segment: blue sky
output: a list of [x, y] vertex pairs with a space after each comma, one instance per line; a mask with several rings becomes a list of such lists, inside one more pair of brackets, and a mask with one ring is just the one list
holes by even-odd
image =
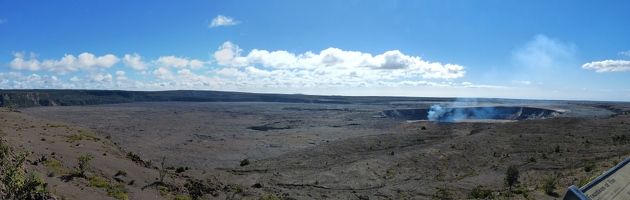
[[344, 1], [47, 1], [0, 0], [0, 89], [44, 89], [48, 88], [71, 89], [170, 90], [177, 89], [344, 95], [419, 96], [630, 101], [630, 11], [630, 2], [623, 1]]

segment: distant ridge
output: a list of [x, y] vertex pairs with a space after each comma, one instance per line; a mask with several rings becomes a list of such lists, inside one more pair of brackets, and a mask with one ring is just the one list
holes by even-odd
[[347, 104], [358, 103], [377, 104], [388, 103], [394, 101], [450, 101], [454, 98], [401, 97], [359, 97], [337, 96], [303, 95], [305, 94], [271, 94], [213, 91], [185, 90], [159, 91], [135, 91], [113, 90], [44, 90], [37, 89], [33, 90], [0, 90], [0, 107], [20, 108], [46, 106], [71, 106], [88, 105], [111, 104], [139, 102], [168, 102], [172, 101], [189, 102], [269, 102], [302, 103], [337, 104]]

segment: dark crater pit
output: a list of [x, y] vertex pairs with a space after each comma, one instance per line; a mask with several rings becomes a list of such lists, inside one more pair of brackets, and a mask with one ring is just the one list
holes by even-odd
[[[489, 106], [487, 107], [444, 107], [439, 110], [431, 109], [407, 109], [385, 110], [380, 112], [381, 116], [394, 119], [409, 120], [426, 120], [444, 122], [452, 122], [470, 120], [518, 120], [545, 119], [555, 117], [563, 113], [560, 111], [550, 109], [529, 107], [511, 107], [499, 106], [493, 107]], [[433, 114], [429, 114], [431, 110]]]

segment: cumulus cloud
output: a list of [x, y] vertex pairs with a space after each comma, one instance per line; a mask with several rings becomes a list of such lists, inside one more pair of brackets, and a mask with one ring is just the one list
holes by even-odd
[[216, 18], [212, 19], [210, 26], [209, 24], [209, 28], [211, 28], [221, 26], [230, 26], [238, 24], [239, 22], [234, 20], [233, 18], [221, 15], [218, 15]]
[[239, 56], [242, 51], [239, 47], [228, 41], [224, 43], [219, 47], [219, 48], [213, 55], [214, 59], [215, 58], [219, 65], [224, 65], [222, 66], [228, 65], [241, 66], [245, 66], [240, 64], [235, 64], [237, 63], [232, 60], [237, 56]]
[[568, 43], [564, 43], [558, 40], [549, 38], [544, 35], [536, 35], [533, 39], [520, 48], [513, 52], [513, 57], [521, 64], [527, 67], [538, 69], [556, 68], [569, 65], [574, 62], [577, 48], [574, 44]]
[[127, 77], [125, 76], [126, 72], [125, 71], [117, 70], [119, 71], [115, 71], [117, 72], [115, 73], [117, 77], [116, 80], [120, 81], [127, 80]]
[[[463, 66], [455, 64], [443, 64], [436, 62], [430, 62], [423, 60], [419, 57], [406, 55], [397, 50], [388, 51], [382, 54], [372, 56], [372, 54], [355, 51], [346, 51], [336, 48], [328, 48], [318, 53], [308, 52], [298, 55], [285, 51], [271, 51], [254, 49], [244, 56], [241, 55], [243, 51], [237, 46], [228, 41], [223, 44], [214, 54], [215, 59], [219, 65], [235, 67], [248, 67], [259, 65], [263, 67], [273, 69], [302, 70], [302, 73], [312, 73], [315, 75], [324, 75], [350, 77], [358, 77], [375, 80], [382, 79], [414, 78], [417, 77], [426, 78], [449, 79], [460, 78], [465, 75], [465, 70]], [[259, 74], [261, 72], [248, 68], [249, 72], [255, 72]]]
[[123, 64], [136, 70], [146, 70], [148, 67], [147, 63], [143, 62], [141, 56], [136, 53], [132, 54], [134, 55], [126, 54], [123, 59]]
[[9, 72], [7, 73], [0, 73], [0, 89], [30, 89], [53, 88], [72, 88], [72, 84], [67, 83], [63, 81], [59, 78], [55, 76], [42, 75], [34, 74], [24, 74], [17, 72]]
[[630, 71], [630, 61], [626, 60], [605, 60], [603, 61], [599, 61], [587, 63], [582, 65], [582, 69], [587, 69], [594, 70], [599, 73], [606, 72], [625, 72]]
[[[14, 53], [15, 59], [7, 66], [14, 70], [49, 72], [54, 74], [71, 75], [64, 79], [54, 76], [13, 74], [0, 76], [0, 86], [4, 88], [51, 88], [146, 89], [151, 90], [160, 89], [211, 89], [251, 91], [256, 89], [285, 91], [287, 89], [298, 90], [303, 88], [319, 90], [329, 88], [345, 89], [350, 88], [391, 87], [474, 87], [472, 83], [455, 84], [451, 79], [462, 78], [466, 72], [464, 67], [460, 65], [426, 61], [419, 57], [405, 54], [397, 50], [393, 50], [374, 55], [358, 51], [347, 51], [336, 48], [328, 48], [318, 52], [307, 52], [299, 54], [281, 50], [272, 51], [257, 49], [246, 52], [230, 41], [224, 43], [211, 55], [220, 67], [208, 70], [200, 70], [211, 63], [195, 59], [173, 56], [162, 56], [152, 60], [145, 60], [138, 53], [126, 54], [120, 58], [110, 54], [98, 56], [88, 53], [84, 53], [77, 56], [67, 55], [59, 59], [39, 60], [37, 54]], [[122, 61], [121, 68], [108, 69]], [[435, 82], [427, 79], [442, 79], [450, 82]], [[129, 73], [143, 77], [128, 77]]]
[[181, 58], [173, 56], [163, 56], [161, 57], [155, 61], [154, 61], [158, 66], [168, 68], [172, 67], [175, 68], [184, 68], [188, 66], [193, 69], [198, 69], [203, 67], [205, 63], [201, 61], [196, 59], [190, 60], [186, 58]]
[[121, 60], [112, 54], [107, 54], [103, 56], [96, 57], [95, 55], [86, 52], [81, 54], [77, 57], [67, 54], [59, 60], [54, 59], [39, 61], [36, 54], [31, 53], [27, 60], [24, 53], [17, 52], [13, 54], [15, 58], [9, 63], [9, 68], [15, 70], [41, 71], [45, 70], [57, 74], [64, 75], [79, 71], [96, 71], [96, 70], [109, 68]]
[[91, 82], [103, 83], [107, 83], [112, 82], [113, 76], [110, 74], [104, 74], [106, 75], [99, 74], [95, 74], [97, 75], [88, 75], [88, 79], [89, 78]]
[[153, 76], [154, 74], [155, 78], [169, 80], [174, 79], [174, 77], [171, 71], [163, 67], [159, 67], [159, 68], [153, 71]]
[[247, 76], [247, 74], [242, 72], [235, 68], [224, 68], [219, 70], [218, 71], [217, 69], [216, 74], [225, 76], [236, 77], [243, 77]]

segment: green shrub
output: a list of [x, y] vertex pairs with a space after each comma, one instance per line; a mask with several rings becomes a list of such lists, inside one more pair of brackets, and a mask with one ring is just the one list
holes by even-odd
[[118, 170], [118, 172], [114, 175], [117, 176], [127, 176], [127, 172], [124, 170]]
[[87, 186], [89, 187], [104, 188], [109, 186], [110, 184], [108, 180], [102, 177], [95, 175], [88, 177], [88, 184]]
[[82, 136], [84, 135], [75, 134], [71, 134], [73, 135], [60, 135], [66, 137], [68, 143], [72, 143], [78, 140], [81, 140], [86, 139]]
[[585, 164], [584, 169], [585, 172], [589, 172], [593, 171], [596, 165], [597, 164], [593, 161], [589, 161]]
[[509, 166], [507, 172], [506, 170], [506, 175], [504, 180], [506, 185], [510, 187], [510, 188], [518, 182], [519, 174], [519, 172], [517, 166], [513, 165], [511, 166]]
[[581, 187], [587, 184], [591, 181], [598, 177], [598, 175], [593, 175], [595, 176], [587, 177], [586, 177], [580, 180], [576, 185], [579, 187]]
[[468, 198], [483, 199], [493, 198], [494, 196], [491, 190], [489, 189], [484, 189], [483, 186], [479, 185], [472, 189], [468, 196], [470, 197]]
[[523, 186], [519, 186], [521, 187], [518, 187], [514, 189], [514, 193], [523, 195], [524, 198], [529, 199], [529, 194], [527, 188]]
[[79, 175], [81, 176], [85, 176], [85, 172], [89, 170], [90, 168], [89, 162], [93, 159], [94, 159], [94, 156], [87, 154], [86, 155], [82, 155], [76, 158], [80, 162], [78, 163]]
[[129, 158], [131, 158], [129, 159], [134, 158], [134, 153], [130, 151], [129, 152], [128, 151], [126, 155], [128, 159]]
[[162, 185], [158, 185], [157, 188], [158, 191], [160, 195], [166, 197], [169, 192], [170, 192], [170, 188], [167, 187]]
[[[8, 148], [5, 157], [0, 166], [0, 179], [4, 187], [4, 194], [3, 198], [10, 199], [28, 199], [26, 198], [33, 194], [43, 193], [44, 191], [43, 184], [44, 186], [44, 181], [32, 172], [26, 175], [22, 167], [25, 162], [28, 155], [27, 153], [17, 154], [19, 155], [14, 155], [12, 159], [7, 157], [12, 153], [10, 148]], [[0, 140], [0, 146], [4, 146], [4, 145]]]
[[108, 196], [123, 200], [128, 200], [129, 198], [127, 194], [127, 188], [121, 183], [116, 183], [118, 184], [110, 185], [107, 188]]
[[550, 178], [546, 180], [544, 186], [543, 184], [543, 189], [545, 193], [549, 195], [553, 195], [555, 194], [554, 191], [556, 188], [558, 180], [554, 177], [550, 177]]
[[250, 162], [247, 158], [245, 159], [240, 162], [240, 166], [245, 166], [250, 164]]
[[183, 167], [179, 167], [176, 169], [176, 173], [179, 173], [184, 172], [187, 170]]
[[451, 192], [446, 188], [444, 187], [436, 187], [437, 191], [435, 193], [432, 197], [433, 199], [442, 200], [449, 200], [453, 199], [452, 196]]

